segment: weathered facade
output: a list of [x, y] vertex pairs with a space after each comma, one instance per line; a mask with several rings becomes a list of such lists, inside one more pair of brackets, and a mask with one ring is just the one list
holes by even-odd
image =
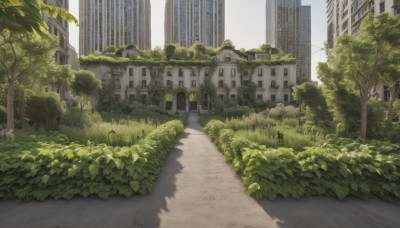
[[[196, 111], [205, 112], [211, 110], [217, 105], [223, 105], [230, 100], [236, 101], [242, 105], [249, 105], [245, 102], [253, 98], [243, 95], [244, 85], [254, 85], [246, 87], [249, 93], [254, 97], [254, 101], [260, 101], [276, 103], [288, 103], [292, 101], [290, 86], [296, 84], [296, 62], [286, 62], [288, 63], [268, 61], [269, 55], [265, 53], [248, 53], [244, 54], [229, 48], [222, 48], [211, 61], [165, 61], [155, 62], [147, 61], [143, 63], [136, 61], [129, 61], [120, 66], [115, 65], [110, 66], [106, 62], [94, 64], [82, 64], [82, 68], [95, 72], [98, 79], [105, 84], [113, 79], [115, 86], [115, 100], [120, 102], [128, 100], [131, 102], [136, 101], [147, 104], [151, 104], [160, 106], [171, 112], [183, 112]], [[123, 51], [122, 56], [141, 55], [134, 49]]]

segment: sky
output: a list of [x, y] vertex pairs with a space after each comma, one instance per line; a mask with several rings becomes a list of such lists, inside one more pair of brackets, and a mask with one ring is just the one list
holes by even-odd
[[[265, 11], [265, 0], [225, 0], [225, 29], [225, 38], [233, 41], [237, 49], [242, 48], [249, 49], [258, 47], [265, 43], [266, 30]], [[312, 80], [317, 80], [316, 71], [317, 62], [322, 62], [326, 60], [324, 51], [322, 49], [327, 38], [326, 0], [302, 0], [302, 5], [311, 5], [312, 19]], [[152, 25], [152, 47], [160, 46], [164, 46], [164, 12], [165, 0], [151, 0], [152, 12], [151, 27]], [[79, 29], [75, 24], [70, 24], [70, 43], [79, 52]], [[79, 0], [70, 0], [70, 11], [75, 17], [79, 19]]]

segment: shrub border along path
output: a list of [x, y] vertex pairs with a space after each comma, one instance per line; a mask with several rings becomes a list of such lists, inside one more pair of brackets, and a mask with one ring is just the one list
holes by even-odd
[[181, 121], [176, 120], [168, 122], [154, 130], [136, 145], [129, 147], [111, 147], [103, 144], [85, 146], [72, 143], [66, 145], [54, 143], [42, 143], [40, 148], [28, 148], [22, 151], [17, 148], [13, 150], [11, 145], [8, 151], [0, 152], [0, 199], [7, 199], [28, 200], [35, 199], [40, 201], [48, 198], [61, 199], [70, 199], [75, 196], [80, 195], [86, 197], [92, 195], [105, 199], [113, 195], [122, 195], [129, 197], [136, 193], [147, 194], [154, 188], [155, 181], [169, 153], [174, 146], [176, 141], [185, 128]]
[[343, 151], [338, 148], [330, 148], [308, 147], [303, 152], [295, 153], [291, 148], [283, 148], [273, 149], [258, 145], [242, 137], [236, 137], [233, 131], [225, 128], [224, 122], [217, 120], [211, 120], [205, 128], [211, 139], [220, 149], [224, 154], [227, 161], [231, 163], [235, 170], [241, 177], [246, 190], [250, 195], [254, 195], [259, 199], [265, 198], [274, 200], [278, 195], [286, 198], [290, 197], [298, 199], [304, 196], [331, 196], [342, 200], [348, 196], [355, 196], [363, 198], [370, 197], [379, 197], [387, 200], [400, 199], [400, 154], [385, 155], [371, 151], [365, 146], [353, 151]]

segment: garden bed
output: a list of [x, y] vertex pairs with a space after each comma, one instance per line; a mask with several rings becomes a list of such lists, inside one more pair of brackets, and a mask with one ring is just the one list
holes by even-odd
[[13, 144], [0, 143], [0, 192], [0, 199], [33, 200], [44, 200], [48, 198], [61, 199], [69, 199], [78, 195], [86, 197], [94, 194], [104, 199], [114, 195], [123, 195], [127, 197], [137, 193], [142, 194], [148, 194], [154, 187], [155, 181], [168, 155], [179, 136], [184, 131], [184, 126], [181, 121], [176, 120], [165, 123], [150, 133], [135, 145], [128, 147], [112, 147], [104, 144], [96, 145], [90, 143], [86, 145], [71, 143], [63, 136], [32, 136], [30, 139]]

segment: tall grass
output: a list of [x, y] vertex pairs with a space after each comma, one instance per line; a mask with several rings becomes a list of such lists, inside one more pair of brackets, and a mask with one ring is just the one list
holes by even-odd
[[104, 143], [111, 146], [131, 146], [139, 142], [144, 136], [148, 134], [152, 131], [157, 128], [157, 124], [147, 121], [121, 120], [119, 121], [113, 121], [110, 123], [104, 122], [93, 125], [82, 129], [65, 126], [61, 126], [60, 131], [67, 136], [69, 140], [84, 144], [85, 144], [89, 141], [97, 144]]
[[257, 128], [268, 128], [276, 125], [276, 121], [274, 119], [268, 118], [267, 118], [261, 114], [254, 114], [254, 113], [245, 117], [238, 119], [235, 118], [227, 120], [225, 122], [226, 127], [235, 131], [242, 130], [253, 130]]
[[[248, 139], [253, 142], [263, 145], [265, 145], [269, 148], [276, 148], [283, 147], [292, 148], [296, 151], [302, 151], [306, 147], [315, 145], [311, 137], [312, 136], [297, 133], [295, 130], [289, 130], [278, 127], [270, 127], [272, 128], [249, 130], [240, 130], [236, 132], [236, 135], [244, 137]], [[278, 131], [283, 134], [283, 139], [280, 143], [277, 136], [278, 135]]]

